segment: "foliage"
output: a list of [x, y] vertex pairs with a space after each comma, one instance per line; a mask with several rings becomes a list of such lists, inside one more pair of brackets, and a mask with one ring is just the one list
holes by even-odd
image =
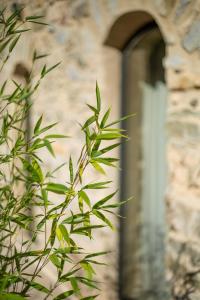
[[[96, 264], [101, 264], [97, 258], [106, 253], [86, 253], [77, 240], [76, 236], [82, 235], [90, 240], [93, 236], [94, 231], [106, 226], [113, 227], [107, 215], [121, 204], [111, 201], [117, 192], [112, 193], [92, 204], [88, 190], [96, 191], [107, 188], [112, 181], [87, 182], [87, 168], [91, 166], [101, 173], [105, 174], [103, 166], [114, 167], [118, 159], [111, 156], [109, 152], [120, 145], [119, 138], [128, 138], [118, 129], [114, 127], [119, 121], [108, 123], [110, 108], [102, 115], [100, 90], [96, 84], [96, 106], [88, 105], [91, 115], [80, 128], [85, 136], [85, 143], [81, 149], [77, 164], [69, 157], [69, 175], [70, 181], [65, 184], [58, 183], [50, 172], [46, 173], [39, 152], [41, 148], [45, 148], [51, 155], [55, 156], [52, 144], [56, 139], [65, 138], [63, 135], [48, 133], [56, 124], [44, 126], [42, 116], [38, 120], [35, 125], [31, 136], [27, 136], [26, 129], [26, 121], [31, 106], [30, 99], [38, 88], [44, 77], [57, 66], [44, 66], [40, 72], [39, 79], [36, 83], [32, 83], [34, 65], [46, 55], [39, 55], [35, 50], [33, 55], [32, 66], [24, 85], [11, 80], [14, 86], [13, 92], [7, 92], [7, 82], [1, 83], [0, 94], [0, 143], [1, 147], [0, 156], [0, 195], [1, 199], [0, 206], [0, 300], [24, 299], [29, 298], [34, 290], [38, 292], [40, 299], [67, 299], [72, 295], [79, 299], [91, 300], [97, 298], [98, 285], [94, 278]], [[43, 24], [40, 16], [30, 16], [23, 19], [19, 10], [8, 16], [7, 11], [0, 11], [0, 36], [1, 74], [4, 67], [23, 33], [29, 29], [24, 29], [24, 23], [36, 23]], [[48, 264], [52, 264], [56, 271], [56, 278], [54, 284], [45, 287], [42, 283], [43, 275], [42, 271]], [[91, 295], [82, 295], [82, 286], [90, 288]], [[65, 286], [65, 291], [57, 296], [56, 290], [59, 286]], [[59, 202], [51, 201], [53, 193], [59, 197]], [[107, 146], [102, 146], [102, 141], [107, 141]], [[44, 244], [36, 243], [42, 238]], [[75, 202], [79, 205], [76, 210]], [[34, 210], [35, 214], [30, 213]]]

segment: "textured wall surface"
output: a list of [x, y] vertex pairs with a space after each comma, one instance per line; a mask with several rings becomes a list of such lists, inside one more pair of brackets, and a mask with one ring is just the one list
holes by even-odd
[[[56, 0], [15, 1], [26, 5], [24, 13], [29, 14], [37, 13], [46, 16], [46, 21], [52, 25], [46, 27], [34, 26], [34, 32], [26, 34], [21, 45], [16, 49], [16, 53], [6, 70], [11, 74], [14, 64], [22, 62], [28, 69], [34, 48], [38, 48], [43, 53], [52, 54], [45, 60], [50, 66], [61, 60], [63, 63], [42, 83], [31, 119], [36, 120], [42, 113], [46, 122], [59, 121], [58, 131], [75, 137], [69, 142], [59, 142], [55, 145], [57, 160], [47, 159], [47, 168], [53, 168], [58, 164], [67, 160], [71, 152], [75, 158], [78, 153], [82, 139], [77, 122], [83, 122], [88, 113], [85, 103], [95, 101], [95, 81], [98, 80], [102, 92], [102, 96], [105, 106], [112, 106], [112, 117], [118, 117], [120, 113], [120, 104], [121, 52], [113, 48], [105, 46], [104, 42], [109, 33], [110, 28], [119, 17], [128, 12], [141, 10], [149, 13], [157, 23], [163, 35], [166, 45], [166, 57], [164, 61], [167, 86], [169, 90], [166, 128], [168, 133], [167, 152], [168, 176], [168, 184], [166, 188], [167, 223], [169, 231], [167, 239], [167, 257], [168, 265], [172, 266], [180, 246], [186, 243], [193, 256], [200, 257], [200, 128], [200, 0], [65, 0], [61, 1]], [[103, 291], [100, 300], [118, 300], [117, 292], [118, 268], [117, 263], [118, 241], [118, 233], [105, 230], [98, 234], [97, 239], [93, 245], [94, 249], [115, 251], [106, 258], [110, 265], [107, 269], [103, 268], [99, 273]], [[118, 172], [116, 169], [112, 174], [116, 187], [118, 184]], [[10, 6], [14, 1], [2, 0], [0, 4]], [[65, 179], [61, 171], [58, 175], [61, 181]], [[97, 178], [98, 174], [90, 174]]]

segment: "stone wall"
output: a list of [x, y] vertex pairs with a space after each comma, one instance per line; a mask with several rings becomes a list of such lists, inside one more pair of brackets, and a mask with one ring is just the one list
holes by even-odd
[[[69, 143], [59, 142], [55, 144], [57, 160], [47, 159], [47, 168], [51, 168], [66, 160], [72, 152], [75, 158], [78, 153], [82, 139], [77, 122], [83, 122], [88, 113], [85, 103], [94, 101], [95, 97], [94, 89], [96, 79], [99, 83], [105, 107], [112, 106], [112, 116], [116, 118], [120, 113], [121, 75], [121, 51], [104, 45], [113, 24], [119, 17], [128, 12], [144, 11], [150, 14], [157, 23], [163, 35], [166, 45], [166, 57], [164, 62], [167, 86], [169, 90], [167, 120], [168, 141], [167, 146], [168, 182], [166, 190], [167, 221], [169, 232], [167, 241], [168, 249], [167, 256], [169, 266], [172, 266], [177, 257], [177, 252], [181, 245], [185, 243], [198, 255], [200, 243], [199, 235], [200, 227], [200, 113], [200, 0], [66, 0], [60, 1], [48, 0], [20, 1], [2, 0], [0, 5], [5, 4], [10, 7], [14, 2], [25, 4], [25, 14], [37, 13], [45, 16], [50, 26], [34, 26], [34, 32], [26, 34], [21, 45], [17, 47], [16, 54], [11, 60], [7, 68], [7, 73], [12, 73], [14, 65], [20, 62], [29, 67], [33, 49], [38, 48], [43, 53], [50, 53], [46, 60], [49, 66], [61, 61], [61, 65], [42, 83], [32, 115], [32, 120], [35, 121], [42, 113], [46, 122], [59, 121], [58, 131], [73, 136]], [[99, 250], [112, 250], [115, 254], [108, 255], [107, 260], [111, 266], [101, 270], [99, 277], [103, 282], [101, 300], [116, 300], [118, 296], [117, 288], [118, 272], [117, 254], [118, 250], [118, 233], [105, 230], [98, 235], [93, 247]], [[112, 175], [116, 186], [118, 186], [118, 172], [116, 169]], [[61, 181], [65, 180], [61, 171], [58, 175]], [[97, 177], [97, 173], [91, 175]]]

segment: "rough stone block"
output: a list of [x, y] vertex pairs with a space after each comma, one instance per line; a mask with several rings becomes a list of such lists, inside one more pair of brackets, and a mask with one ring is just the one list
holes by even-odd
[[200, 20], [196, 20], [191, 26], [189, 30], [186, 34], [184, 38], [182, 43], [184, 48], [189, 52], [193, 52], [195, 50], [200, 50]]

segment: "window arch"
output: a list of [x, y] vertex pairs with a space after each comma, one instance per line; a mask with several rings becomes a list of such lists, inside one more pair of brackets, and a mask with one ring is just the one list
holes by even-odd
[[[152, 300], [169, 299], [165, 277], [165, 206], [164, 197], [166, 182], [166, 169], [165, 146], [166, 141], [165, 130], [165, 121], [167, 90], [164, 76], [163, 59], [165, 55], [165, 44], [160, 31], [157, 25], [148, 13], [139, 12], [129, 14], [127, 23], [131, 24], [132, 36], [130, 36], [130, 32], [123, 37], [124, 30], [119, 34], [123, 17], [114, 24], [107, 39], [107, 44], [122, 50], [122, 95], [121, 106], [122, 116], [136, 112], [136, 116], [124, 124], [129, 133], [131, 140], [122, 147], [121, 195], [123, 199], [133, 195], [134, 199], [122, 208], [121, 214], [126, 218], [121, 220], [119, 267], [120, 300]], [[117, 42], [117, 29], [120, 42]]]

